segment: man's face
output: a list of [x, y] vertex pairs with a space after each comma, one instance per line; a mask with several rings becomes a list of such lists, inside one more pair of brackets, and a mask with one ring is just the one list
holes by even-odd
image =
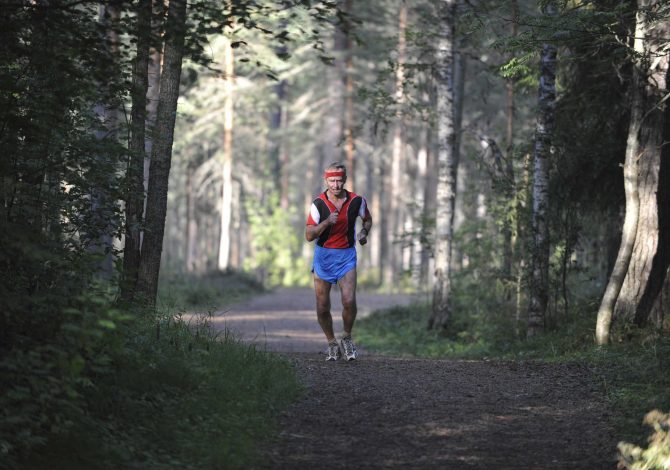
[[343, 190], [343, 187], [346, 181], [346, 177], [338, 176], [335, 177], [330, 177], [326, 178], [326, 182], [329, 190], [335, 196], [340, 196]]

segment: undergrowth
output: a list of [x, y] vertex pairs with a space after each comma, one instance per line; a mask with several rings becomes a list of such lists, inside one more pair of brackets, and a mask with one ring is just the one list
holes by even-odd
[[591, 368], [601, 382], [603, 391], [615, 411], [615, 425], [618, 435], [623, 440], [644, 446], [647, 431], [641, 424], [646, 413], [655, 409], [670, 411], [670, 337], [643, 330], [625, 341], [617, 342], [606, 347], [597, 347], [594, 342], [595, 312], [592, 304], [585, 303], [573, 310], [572, 317], [562, 319], [555, 327], [539, 336], [522, 340], [515, 338], [514, 323], [506, 319], [505, 311], [490, 310], [486, 315], [455, 313], [448, 330], [442, 333], [426, 330], [431, 305], [421, 304], [378, 311], [357, 323], [357, 340], [371, 351], [383, 354], [399, 356], [405, 355], [436, 358], [493, 358], [507, 360], [538, 360], [548, 362], [578, 362]]
[[[262, 465], [259, 445], [276, 437], [276, 413], [294, 400], [301, 390], [289, 362], [277, 356], [244, 344], [225, 332], [217, 334], [209, 326], [210, 314], [184, 315], [172, 309], [157, 314], [135, 313], [109, 325], [107, 333], [99, 337], [95, 347], [95, 354], [106, 357], [105, 361], [87, 361], [81, 365], [79, 385], [70, 391], [71, 397], [60, 401], [66, 408], [59, 411], [60, 427], [40, 430], [41, 441], [23, 447], [17, 436], [3, 436], [16, 452], [5, 454], [5, 465], [11, 468], [123, 469], [207, 469], [256, 467]], [[191, 285], [171, 290], [174, 299], [184, 302], [181, 292], [187, 292], [198, 298], [199, 285]], [[248, 289], [228, 297], [237, 299], [249, 294]], [[203, 282], [202, 287], [206, 294], [210, 286]], [[37, 407], [38, 398], [32, 396], [32, 401]], [[247, 281], [237, 279], [240, 286]]]

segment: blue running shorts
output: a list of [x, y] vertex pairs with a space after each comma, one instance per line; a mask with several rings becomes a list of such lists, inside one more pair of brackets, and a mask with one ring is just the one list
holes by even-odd
[[312, 271], [321, 279], [332, 284], [336, 284], [345, 274], [356, 267], [357, 263], [357, 255], [355, 247], [339, 249], [331, 248], [324, 248], [316, 245], [315, 248]]

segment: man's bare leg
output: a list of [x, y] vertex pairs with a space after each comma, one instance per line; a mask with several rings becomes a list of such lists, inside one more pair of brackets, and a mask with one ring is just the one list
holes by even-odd
[[352, 329], [357, 315], [356, 292], [356, 269], [353, 269], [348, 272], [345, 275], [338, 283], [340, 288], [343, 307], [342, 317], [343, 319], [344, 331], [341, 343], [341, 351], [346, 361], [355, 360], [357, 357], [357, 352], [351, 337]]
[[341, 299], [343, 307], [342, 315], [344, 335], [345, 337], [350, 336], [356, 318], [357, 312], [356, 293], [357, 273], [355, 268], [346, 273], [344, 277], [339, 280], [338, 283], [341, 293]]
[[314, 274], [314, 283], [316, 298], [316, 308], [318, 321], [329, 343], [335, 341], [335, 337], [333, 329], [333, 322], [331, 312], [331, 305], [330, 298], [331, 284], [319, 278]]

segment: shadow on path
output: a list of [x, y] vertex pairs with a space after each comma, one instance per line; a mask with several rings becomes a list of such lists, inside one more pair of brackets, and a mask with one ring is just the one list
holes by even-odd
[[[246, 342], [256, 344], [262, 349], [278, 352], [305, 352], [316, 353], [321, 352], [326, 348], [325, 338], [317, 322], [315, 310], [315, 294], [311, 288], [286, 288], [258, 296], [248, 301], [232, 307], [226, 311], [217, 312], [211, 320], [212, 327], [220, 330], [227, 328], [230, 333]], [[416, 297], [400, 294], [377, 294], [358, 291], [357, 295], [358, 317], [361, 318], [375, 310], [386, 308], [396, 305], [407, 305]], [[341, 313], [342, 309], [339, 290], [335, 285], [331, 293], [332, 311], [336, 335], [341, 334]]]

